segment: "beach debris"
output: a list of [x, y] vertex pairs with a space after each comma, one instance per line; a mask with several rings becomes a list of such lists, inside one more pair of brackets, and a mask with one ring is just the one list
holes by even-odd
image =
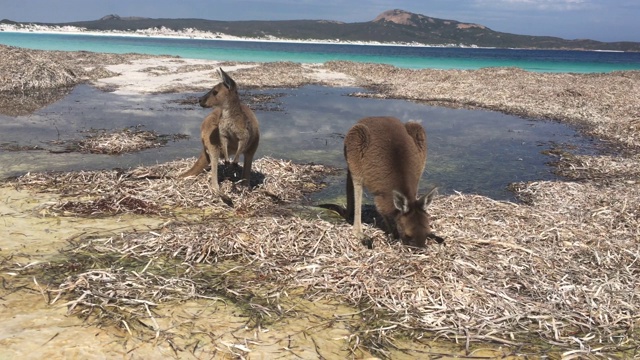
[[[63, 195], [59, 203], [47, 205], [37, 211], [54, 216], [102, 216], [131, 213], [142, 214], [170, 214], [178, 209], [192, 210], [197, 209], [207, 209], [214, 212], [228, 212], [228, 206], [219, 202], [211, 202], [211, 192], [203, 178], [208, 176], [207, 171], [190, 179], [178, 179], [177, 174], [184, 172], [196, 159], [184, 159], [148, 167], [139, 167], [127, 170], [121, 169], [94, 171], [29, 173], [15, 179], [12, 184], [20, 189], [28, 189], [58, 193]], [[258, 186], [257, 191], [240, 191], [236, 184], [240, 179], [239, 174], [226, 173], [228, 181], [222, 181], [221, 186], [233, 203], [235, 213], [249, 216], [256, 212], [283, 214], [291, 213], [283, 205], [299, 201], [307, 194], [318, 190], [325, 186], [321, 180], [324, 176], [333, 172], [332, 168], [317, 164], [302, 165], [287, 161], [264, 157], [257, 160], [252, 178], [252, 186]]]
[[[152, 203], [164, 214], [185, 209], [203, 214], [196, 219], [167, 222], [162, 228], [82, 239], [70, 251], [137, 260], [131, 271], [121, 264], [93, 269], [80, 269], [51, 290], [51, 298], [61, 297], [70, 304], [70, 312], [84, 316], [101, 314], [102, 320], [149, 316], [146, 309], [177, 299], [219, 297], [244, 304], [249, 298], [257, 312], [253, 316], [266, 319], [281, 312], [281, 301], [268, 294], [297, 293], [311, 300], [337, 300], [363, 310], [358, 346], [383, 347], [397, 334], [445, 339], [462, 343], [491, 342], [525, 353], [546, 354], [576, 350], [576, 340], [588, 355], [609, 354], [639, 345], [635, 330], [639, 321], [637, 276], [640, 272], [640, 247], [637, 230], [640, 226], [640, 197], [630, 195], [626, 181], [613, 184], [590, 182], [536, 182], [515, 184], [518, 194], [528, 199], [525, 203], [500, 202], [479, 195], [457, 194], [438, 197], [431, 206], [434, 228], [449, 241], [449, 247], [410, 248], [389, 240], [381, 230], [364, 225], [364, 232], [377, 245], [370, 251], [352, 234], [350, 224], [296, 216], [287, 205], [298, 203], [327, 170], [319, 165], [298, 165], [277, 159], [261, 158], [254, 163], [265, 178], [255, 191], [230, 192], [235, 208], [212, 203], [204, 179], [176, 180], [170, 176], [186, 169], [193, 159], [124, 171], [29, 174], [15, 180], [15, 187], [62, 194], [60, 204], [49, 206], [45, 216], [95, 216], [71, 208], [78, 198], [105, 198], [111, 193]], [[242, 270], [205, 277], [197, 264], [234, 264]], [[141, 264], [174, 262], [171, 269], [182, 269], [173, 276], [161, 273], [158, 267], [140, 273]], [[117, 213], [136, 212], [124, 206]], [[640, 185], [635, 184], [633, 194], [640, 194]], [[233, 182], [222, 182], [231, 191]], [[158, 292], [160, 284], [168, 286]]]
[[93, 129], [88, 131], [86, 138], [78, 141], [74, 141], [67, 145], [66, 151], [75, 151], [98, 154], [117, 155], [152, 148], [164, 146], [168, 142], [188, 138], [188, 136], [180, 134], [168, 135], [158, 135], [155, 131], [142, 130], [140, 126], [126, 127], [125, 129], [112, 131]]
[[0, 56], [3, 60], [0, 64], [0, 92], [22, 92], [28, 90], [34, 90], [73, 86], [87, 80], [116, 75], [105, 69], [106, 65], [123, 63], [137, 59], [149, 57], [151, 55], [131, 54], [118, 54], [98, 53], [82, 51], [74, 52], [36, 50], [10, 46], [0, 45]]

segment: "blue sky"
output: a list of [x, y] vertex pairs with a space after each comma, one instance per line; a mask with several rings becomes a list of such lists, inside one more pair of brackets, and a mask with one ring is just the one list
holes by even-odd
[[557, 36], [567, 39], [586, 38], [603, 41], [640, 41], [640, 0], [387, 0], [356, 1], [336, 0], [185, 0], [0, 0], [0, 18], [26, 22], [65, 22], [97, 19], [107, 14], [117, 14], [121, 16], [142, 16], [156, 18], [199, 18], [217, 20], [268, 20], [313, 19], [335, 20], [347, 22], [363, 22], [372, 20], [381, 12], [391, 9], [400, 9], [433, 17], [482, 24], [494, 30], [516, 34]]

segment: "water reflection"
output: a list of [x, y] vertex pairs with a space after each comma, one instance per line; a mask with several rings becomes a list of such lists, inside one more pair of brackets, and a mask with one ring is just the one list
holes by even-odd
[[[591, 141], [579, 136], [573, 129], [556, 122], [528, 120], [491, 111], [455, 109], [430, 106], [402, 100], [384, 100], [357, 98], [345, 96], [355, 89], [340, 89], [317, 87], [308, 87], [281, 98], [287, 114], [271, 113], [259, 114], [263, 136], [261, 152], [276, 157], [293, 158], [345, 167], [342, 149], [343, 135], [360, 117], [374, 115], [389, 115], [398, 117], [403, 121], [414, 120], [422, 123], [427, 133], [428, 150], [427, 165], [421, 186], [423, 191], [432, 186], [438, 186], [442, 194], [456, 191], [481, 194], [498, 199], [512, 199], [512, 194], [505, 189], [509, 183], [519, 181], [548, 180], [557, 178], [547, 164], [551, 159], [540, 152], [558, 144], [565, 144], [581, 152], [592, 151], [593, 145]], [[344, 195], [343, 177], [339, 183], [320, 196]]]
[[63, 87], [63, 88], [32, 90], [27, 90], [20, 92], [0, 92], [0, 115], [17, 116], [27, 115], [36, 111], [50, 104], [60, 100], [69, 94], [72, 89]]
[[[509, 199], [511, 195], [505, 188], [510, 182], [555, 179], [547, 162], [551, 159], [540, 152], [556, 143], [569, 144], [583, 150], [589, 150], [592, 145], [570, 128], [554, 122], [527, 120], [490, 111], [452, 109], [428, 106], [407, 101], [367, 99], [346, 96], [357, 89], [308, 86], [298, 89], [251, 91], [253, 95], [276, 95], [277, 106], [266, 106], [283, 111], [255, 110], [261, 125], [261, 141], [257, 156], [271, 156], [305, 162], [323, 163], [343, 168], [342, 135], [361, 117], [372, 115], [393, 115], [404, 121], [419, 120], [427, 130], [428, 160], [422, 188], [438, 185], [442, 194], [456, 191], [478, 193], [500, 199]], [[30, 115], [16, 116], [0, 115], [0, 146], [4, 148], [37, 146], [52, 150], [61, 141], [81, 138], [85, 129], [122, 129], [126, 127], [140, 125], [159, 134], [186, 134], [192, 137], [188, 140], [172, 142], [165, 147], [117, 156], [82, 154], [52, 154], [47, 151], [0, 151], [0, 177], [15, 176], [29, 171], [122, 168], [145, 165], [198, 155], [201, 146], [199, 138], [200, 122], [209, 110], [181, 100], [192, 98], [202, 94], [121, 95], [102, 92], [86, 85], [77, 87], [65, 98]], [[344, 180], [341, 175], [322, 196], [343, 195]], [[250, 93], [241, 93], [241, 97], [247, 98]]]

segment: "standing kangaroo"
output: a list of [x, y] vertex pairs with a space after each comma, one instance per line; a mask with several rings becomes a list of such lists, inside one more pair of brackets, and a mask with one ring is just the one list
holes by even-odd
[[362, 119], [349, 130], [344, 141], [344, 155], [348, 165], [347, 178], [347, 217], [353, 220], [354, 232], [357, 236], [362, 237], [361, 213], [363, 188], [367, 189], [374, 197], [376, 209], [384, 219], [389, 233], [402, 241], [406, 245], [424, 247], [428, 238], [433, 238], [439, 243], [445, 241], [431, 232], [429, 215], [426, 210], [435, 193], [435, 188], [422, 197], [417, 198], [418, 183], [425, 167], [427, 152], [425, 131], [420, 124], [412, 122], [404, 124], [395, 117], [368, 117]]
[[195, 164], [187, 171], [179, 176], [184, 177], [198, 175], [209, 163], [211, 167], [211, 188], [216, 194], [219, 190], [217, 167], [221, 152], [226, 165], [228, 163], [229, 153], [234, 153], [233, 164], [237, 165], [240, 154], [244, 155], [243, 174], [243, 181], [246, 186], [250, 186], [250, 180], [252, 161], [259, 143], [259, 126], [256, 116], [250, 108], [240, 102], [236, 82], [220, 68], [217, 72], [221, 78], [221, 82], [217, 84], [207, 93], [200, 98], [199, 102], [202, 107], [216, 107], [203, 121], [201, 125], [201, 138], [203, 145], [203, 150]]

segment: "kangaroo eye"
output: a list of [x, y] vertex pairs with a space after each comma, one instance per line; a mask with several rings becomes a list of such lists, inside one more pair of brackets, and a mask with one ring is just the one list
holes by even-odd
[[215, 96], [216, 96], [218, 92], [219, 91], [215, 90], [213, 92], [212, 90], [212, 95]]

